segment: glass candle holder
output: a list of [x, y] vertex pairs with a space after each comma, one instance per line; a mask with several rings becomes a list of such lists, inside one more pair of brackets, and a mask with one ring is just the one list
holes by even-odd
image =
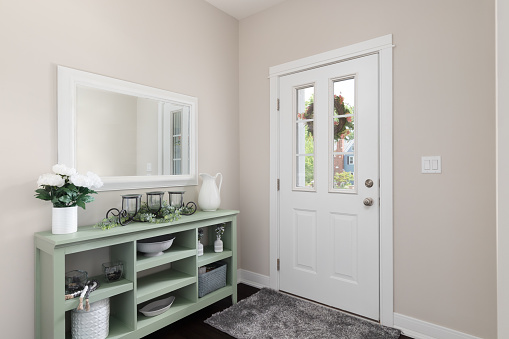
[[75, 270], [65, 273], [65, 290], [66, 294], [68, 294], [76, 292], [82, 290], [87, 282], [88, 278], [88, 274], [86, 271], [80, 270]]
[[147, 197], [147, 206], [150, 211], [155, 214], [157, 214], [161, 208], [164, 195], [164, 192], [160, 191], [155, 191], [157, 192], [148, 192], [146, 193]]
[[111, 282], [116, 281], [122, 278], [123, 274], [123, 263], [120, 261], [114, 261], [116, 262], [111, 262], [103, 263], [102, 265], [105, 278], [107, 282]]
[[126, 211], [130, 217], [134, 217], [138, 212], [140, 208], [141, 204], [141, 199], [142, 195], [140, 194], [130, 194], [126, 195], [122, 195], [122, 210]]
[[168, 191], [169, 197], [169, 205], [176, 208], [180, 208], [184, 206], [184, 203], [183, 196], [185, 192], [186, 191]]

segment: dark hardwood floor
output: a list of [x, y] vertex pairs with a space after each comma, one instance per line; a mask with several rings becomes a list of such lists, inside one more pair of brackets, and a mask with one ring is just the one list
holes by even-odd
[[[175, 339], [221, 339], [234, 338], [228, 335], [203, 322], [213, 314], [221, 311], [231, 306], [232, 304], [230, 297], [222, 300], [168, 326], [143, 338], [154, 339], [164, 339], [168, 338]], [[238, 284], [238, 300], [246, 298], [257, 292], [259, 289], [243, 284]], [[401, 335], [399, 339], [412, 339], [412, 338], [402, 335]]]

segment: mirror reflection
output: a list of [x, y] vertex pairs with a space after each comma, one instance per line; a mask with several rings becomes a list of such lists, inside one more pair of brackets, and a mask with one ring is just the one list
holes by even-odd
[[163, 175], [181, 175], [190, 173], [189, 139], [190, 107], [186, 105], [134, 96], [78, 85], [76, 91], [76, 167], [79, 172], [91, 171], [101, 176], [140, 176]]
[[190, 96], [100, 75], [64, 67], [58, 65], [58, 162], [75, 168], [80, 172], [92, 171], [100, 176], [104, 183], [101, 191], [162, 187], [197, 185], [197, 116], [198, 98]]

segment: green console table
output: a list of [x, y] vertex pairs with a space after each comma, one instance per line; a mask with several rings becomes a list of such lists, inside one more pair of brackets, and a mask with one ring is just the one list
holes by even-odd
[[[78, 299], [64, 300], [65, 288], [65, 267], [66, 255], [107, 248], [110, 255], [110, 261], [121, 260], [124, 264], [124, 277], [119, 281], [107, 283], [102, 276], [94, 277], [100, 281], [100, 287], [90, 295], [90, 303], [106, 298], [110, 298], [109, 338], [140, 338], [149, 334], [226, 297], [231, 296], [233, 304], [237, 302], [237, 280], [236, 217], [239, 211], [227, 210], [220, 210], [213, 212], [199, 211], [190, 216], [183, 216], [177, 221], [162, 224], [136, 223], [107, 230], [96, 229], [91, 226], [79, 227], [77, 233], [61, 235], [53, 235], [50, 231], [35, 233], [35, 337], [45, 339], [70, 338], [69, 327], [69, 312], [77, 307]], [[226, 286], [198, 299], [198, 267], [222, 260], [227, 263]], [[172, 246], [162, 255], [155, 257], [147, 257], [136, 251], [136, 241], [170, 233], [176, 236]], [[159, 316], [147, 317], [137, 311], [148, 303], [170, 295], [177, 296], [175, 301], [169, 310]], [[215, 225], [226, 223], [223, 237], [224, 251], [219, 253], [213, 251], [214, 231]], [[202, 256], [197, 256], [197, 238], [198, 228], [208, 228], [209, 237]], [[97, 266], [101, 267], [102, 262], [97, 262]]]

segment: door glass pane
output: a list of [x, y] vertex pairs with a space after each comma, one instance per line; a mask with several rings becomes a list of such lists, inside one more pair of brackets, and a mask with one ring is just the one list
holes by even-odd
[[314, 148], [315, 148], [313, 135], [314, 131], [313, 127], [314, 115], [313, 107], [314, 95], [314, 87], [310, 86], [305, 88], [296, 89], [296, 98], [295, 129], [295, 188], [314, 188]]
[[341, 155], [343, 154], [335, 154], [333, 157], [333, 167], [334, 169], [333, 186], [334, 189], [347, 189], [351, 190], [355, 188], [354, 172], [354, 154], [347, 154]]
[[307, 120], [314, 119], [313, 102], [314, 104], [314, 86], [309, 87], [297, 89], [297, 120]]
[[296, 177], [296, 187], [301, 187], [314, 188], [314, 156], [296, 156], [296, 166], [298, 170]]
[[331, 130], [333, 131], [332, 136], [332, 174], [333, 190], [344, 189], [355, 190], [355, 181], [354, 177], [355, 171], [354, 161], [355, 155], [355, 113], [354, 109], [355, 99], [355, 78], [349, 78], [333, 82], [334, 97], [333, 101], [334, 110], [330, 120], [332, 123]]

